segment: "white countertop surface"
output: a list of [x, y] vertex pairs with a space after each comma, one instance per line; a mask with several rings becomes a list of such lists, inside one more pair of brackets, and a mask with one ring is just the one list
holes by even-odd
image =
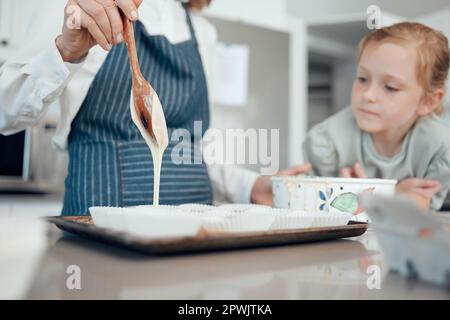
[[[361, 237], [337, 241], [256, 249], [167, 257], [152, 257], [105, 245], [78, 237], [64, 234], [54, 226], [50, 226], [48, 246], [36, 269], [26, 298], [37, 299], [93, 299], [97, 298], [126, 299], [450, 299], [450, 293], [442, 288], [408, 279], [389, 271], [377, 241], [375, 231], [370, 229]], [[62, 195], [4, 195], [0, 196], [0, 215], [24, 216], [29, 217], [59, 215], [62, 205]], [[69, 290], [66, 285], [68, 276], [67, 268], [72, 265], [80, 266], [82, 290]], [[379, 266], [381, 273], [381, 289], [370, 290], [367, 286], [367, 268], [371, 265]]]
[[[377, 242], [375, 231], [369, 230], [359, 238], [328, 242], [223, 252], [167, 257], [152, 257], [98, 243], [75, 236], [65, 236], [52, 225], [50, 235], [50, 244], [39, 266], [27, 297], [33, 299], [226, 299], [450, 299], [449, 292], [441, 288], [411, 280], [389, 272]], [[368, 290], [366, 269], [371, 265], [379, 266], [381, 271], [381, 289]], [[79, 266], [81, 274], [81, 290], [69, 290], [66, 285], [68, 277], [67, 268], [72, 265]]]

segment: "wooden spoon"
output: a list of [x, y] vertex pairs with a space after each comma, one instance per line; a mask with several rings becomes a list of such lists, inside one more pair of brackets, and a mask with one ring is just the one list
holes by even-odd
[[141, 72], [138, 60], [133, 25], [122, 13], [123, 18], [125, 39], [128, 51], [128, 52], [132, 74], [132, 89], [134, 110], [139, 119], [145, 132], [141, 132], [144, 136], [148, 136], [157, 142], [157, 138], [153, 129], [152, 113], [153, 109], [153, 101], [156, 99], [160, 105], [160, 102], [155, 91], [148, 81], [146, 81]]
[[128, 51], [132, 76], [132, 96], [130, 100], [130, 109], [133, 121], [136, 125], [151, 151], [154, 165], [154, 196], [153, 203], [156, 207], [159, 202], [159, 191], [160, 173], [163, 154], [168, 145], [168, 133], [164, 114], [161, 103], [155, 90], [143, 76], [140, 69], [136, 50], [136, 46], [133, 26], [130, 20], [121, 12], [124, 26], [124, 36]]

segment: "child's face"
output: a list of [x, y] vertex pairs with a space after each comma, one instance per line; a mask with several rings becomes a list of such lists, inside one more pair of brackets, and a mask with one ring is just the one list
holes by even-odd
[[385, 41], [378, 43], [369, 43], [363, 51], [360, 60], [352, 92], [352, 109], [360, 129], [370, 133], [386, 132], [395, 128], [412, 125], [417, 120], [417, 113], [421, 103], [423, 91], [417, 79], [416, 68], [418, 59], [415, 46]]

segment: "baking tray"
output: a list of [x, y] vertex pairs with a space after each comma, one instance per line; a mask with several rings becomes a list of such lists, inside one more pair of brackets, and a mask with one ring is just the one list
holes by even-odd
[[54, 224], [60, 229], [64, 231], [97, 241], [153, 255], [164, 255], [181, 254], [227, 250], [274, 246], [334, 240], [344, 238], [356, 237], [365, 233], [368, 227], [367, 223], [357, 222], [350, 222], [347, 226], [333, 227], [299, 229], [268, 231], [262, 232], [228, 233], [213, 234], [209, 233], [202, 233], [193, 237], [184, 237], [157, 239], [149, 239], [139, 238], [126, 233], [98, 227], [94, 225], [90, 216], [74, 216], [70, 217], [49, 217], [45, 219]]

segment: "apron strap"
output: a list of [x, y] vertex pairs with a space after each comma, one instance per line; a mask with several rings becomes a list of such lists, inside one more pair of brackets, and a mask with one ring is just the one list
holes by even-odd
[[192, 39], [198, 48], [198, 43], [195, 31], [193, 25], [190, 12], [192, 10], [188, 7], [190, 6], [186, 3], [184, 3], [182, 4], [185, 10], [186, 14], [186, 20], [188, 24], [190, 32]]

